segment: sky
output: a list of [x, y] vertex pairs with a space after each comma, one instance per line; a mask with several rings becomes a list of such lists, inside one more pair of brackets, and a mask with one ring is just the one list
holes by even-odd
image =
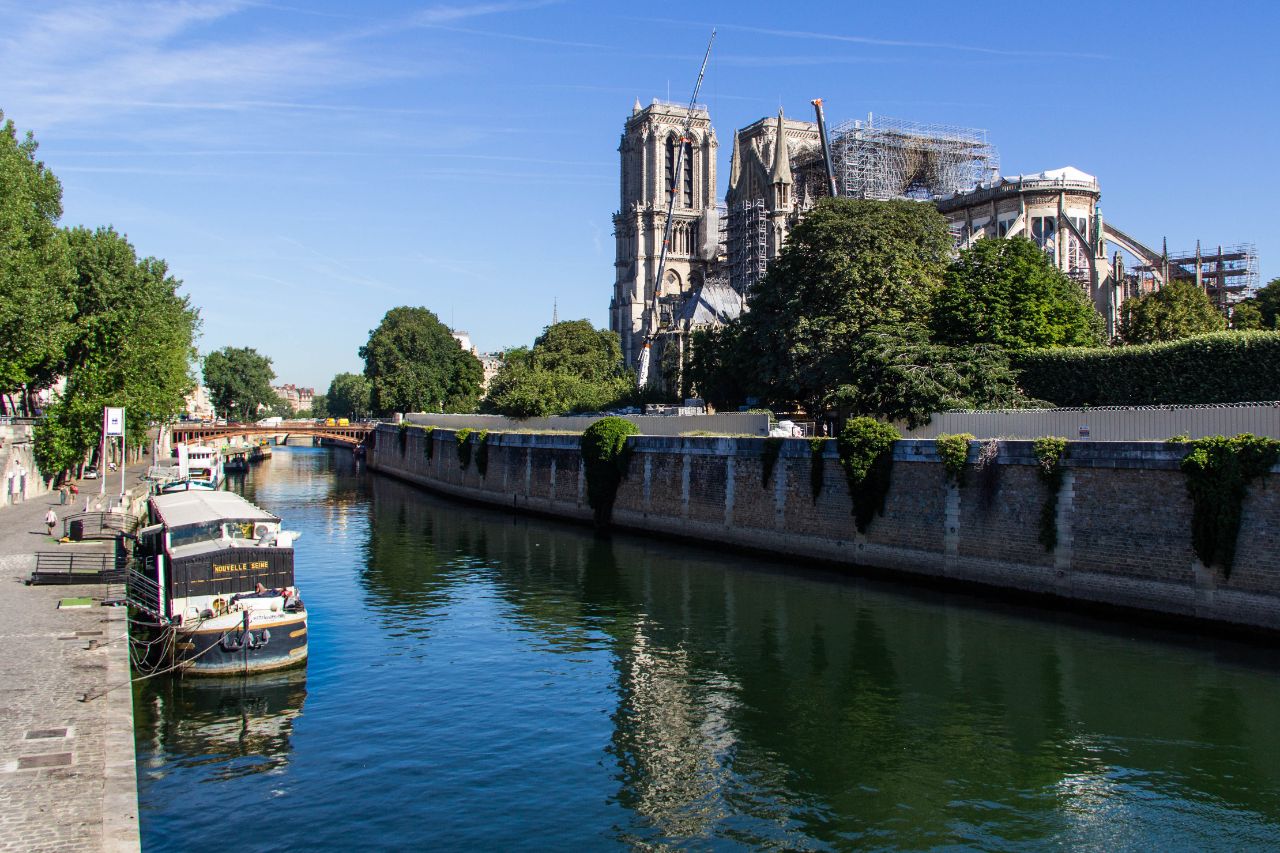
[[64, 225], [115, 226], [145, 255], [163, 258], [202, 314], [201, 353], [227, 346], [251, 346], [272, 359], [278, 380], [324, 389], [335, 373], [362, 369], [358, 351], [388, 309], [424, 305], [486, 352], [531, 343], [554, 315], [606, 327], [614, 277], [611, 216], [618, 208], [618, 141], [635, 98], [687, 102], [711, 29], [718, 31], [702, 94], [719, 137], [722, 198], [733, 130], [778, 110], [809, 120], [811, 98], [823, 97], [829, 124], [874, 114], [986, 129], [1008, 175], [1072, 165], [1099, 177], [1105, 219], [1151, 246], [1167, 237], [1171, 251], [1245, 242], [1257, 244], [1263, 283], [1280, 275], [1280, 242], [1274, 209], [1280, 197], [1280, 50], [1280, 5], [1267, 3], [1101, 2], [989, 4], [755, 3], [628, 4], [585, 0], [433, 3], [200, 0], [158, 3], [0, 2], [0, 110], [40, 143], [39, 156], [63, 182]]

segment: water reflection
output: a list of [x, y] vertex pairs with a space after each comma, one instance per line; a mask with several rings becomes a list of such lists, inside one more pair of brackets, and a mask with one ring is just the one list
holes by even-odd
[[170, 679], [159, 682], [154, 687], [135, 694], [135, 722], [139, 739], [145, 739], [153, 760], [140, 763], [140, 773], [163, 775], [165, 763], [157, 757], [167, 754], [184, 756], [179, 767], [209, 766], [209, 779], [223, 781], [249, 775], [283, 770], [289, 760], [294, 721], [300, 716], [306, 696], [306, 669], [247, 677]]
[[[375, 838], [385, 847], [774, 847], [787, 849], [977, 847], [985, 849], [1267, 847], [1280, 819], [1280, 735], [1273, 718], [1280, 701], [1275, 654], [1242, 646], [817, 573], [789, 566], [627, 536], [599, 537], [585, 529], [458, 504], [389, 479], [363, 476], [341, 453], [285, 451], [251, 473], [242, 488], [305, 533], [299, 544], [299, 578], [313, 612], [307, 713], [292, 738], [244, 737], [253, 746], [238, 754], [223, 744], [247, 715], [231, 706], [219, 717], [157, 697], [139, 718], [140, 752], [160, 774], [140, 784], [149, 828], [177, 831], [192, 822], [175, 808], [183, 769], [213, 754], [218, 772], [188, 772], [186, 781], [215, 782], [220, 803], [251, 806], [265, 796], [288, 796], [290, 813], [308, 824], [311, 849], [339, 849]], [[243, 768], [290, 752], [285, 777], [256, 793]], [[377, 802], [377, 809], [348, 810], [348, 802]]]

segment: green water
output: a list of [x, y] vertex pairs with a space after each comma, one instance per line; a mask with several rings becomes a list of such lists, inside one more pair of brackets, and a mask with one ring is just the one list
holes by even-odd
[[[297, 577], [311, 614], [311, 657], [306, 671], [267, 679], [143, 684], [135, 691], [143, 842], [146, 850], [190, 850], [201, 838], [252, 850], [693, 848], [698, 849], [1266, 849], [1276, 847], [1280, 812], [1280, 659], [1273, 650], [848, 577], [638, 537], [595, 537], [590, 530], [465, 506], [357, 470], [347, 454], [287, 449], [249, 474], [242, 490], [305, 535], [298, 542]], [[225, 835], [243, 821], [263, 827], [249, 835]]]

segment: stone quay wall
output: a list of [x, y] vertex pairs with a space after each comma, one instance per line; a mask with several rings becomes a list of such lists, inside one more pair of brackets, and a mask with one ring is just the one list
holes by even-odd
[[[627, 477], [619, 488], [612, 518], [614, 527], [746, 548], [777, 555], [957, 581], [1273, 632], [1280, 630], [1280, 465], [1251, 487], [1243, 506], [1242, 530], [1233, 572], [1204, 568], [1194, 554], [1191, 539], [1192, 506], [1179, 465], [1181, 453], [1156, 442], [1080, 442], [1069, 445], [1057, 510], [1058, 546], [1049, 552], [1038, 542], [1039, 520], [1048, 489], [1039, 479], [1030, 441], [1003, 441], [993, 479], [984, 486], [970, 466], [965, 486], [949, 485], [932, 440], [901, 440], [895, 445], [892, 478], [884, 509], [863, 534], [856, 532], [848, 489], [833, 441], [828, 443], [821, 464], [822, 489], [815, 501], [811, 485], [812, 456], [807, 440], [785, 439], [768, 483], [763, 481], [765, 438], [636, 436]], [[463, 469], [453, 431], [382, 426], [367, 457], [370, 469], [465, 499], [586, 522], [592, 521], [577, 435], [488, 434], [484, 476], [475, 457]]]

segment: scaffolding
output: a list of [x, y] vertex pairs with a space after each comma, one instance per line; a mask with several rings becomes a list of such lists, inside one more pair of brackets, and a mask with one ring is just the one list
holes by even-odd
[[764, 199], [757, 198], [739, 203], [730, 209], [728, 219], [728, 244], [731, 248], [730, 267], [730, 285], [739, 293], [745, 295], [766, 272], [768, 260], [768, 220], [766, 215]]
[[864, 120], [847, 121], [835, 126], [831, 143], [833, 161], [840, 193], [844, 197], [881, 200], [902, 199], [934, 200], [973, 190], [1000, 171], [998, 152], [988, 141], [986, 131], [938, 124], [923, 124], [900, 119], [869, 116]]
[[[1260, 280], [1256, 245], [1248, 243], [1219, 247], [1204, 253], [1198, 245], [1195, 251], [1169, 253], [1160, 266], [1167, 268], [1167, 281], [1182, 280], [1193, 282], [1202, 289], [1219, 308], [1231, 305], [1247, 297], [1258, 287]], [[1161, 268], [1151, 264], [1139, 264], [1133, 268], [1138, 292], [1146, 292], [1156, 287], [1158, 280], [1165, 277]]]

